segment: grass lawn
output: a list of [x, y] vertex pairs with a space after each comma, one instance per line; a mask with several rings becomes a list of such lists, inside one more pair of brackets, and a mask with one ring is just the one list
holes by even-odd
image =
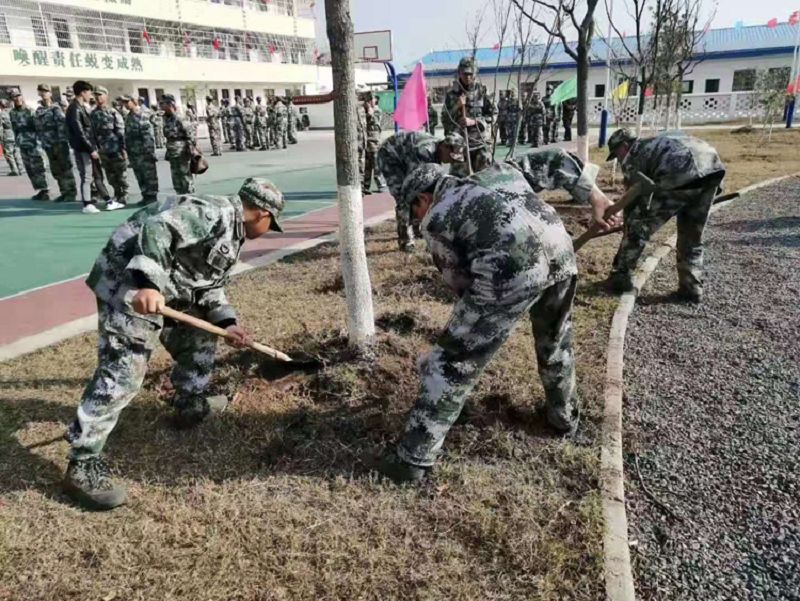
[[[396, 439], [417, 392], [415, 361], [443, 327], [453, 301], [425, 251], [409, 256], [397, 253], [393, 224], [385, 224], [368, 233], [368, 249], [379, 329], [376, 360], [368, 365], [349, 359], [341, 341], [344, 307], [336, 246], [325, 245], [237, 278], [228, 289], [244, 323], [266, 342], [289, 352], [322, 356], [327, 367], [319, 371], [288, 373], [251, 355], [222, 348], [215, 386], [235, 399], [228, 411], [190, 432], [175, 432], [167, 426], [163, 397], [169, 393], [167, 356], [159, 351], [142, 392], [124, 413], [107, 446], [109, 460], [130, 488], [130, 504], [107, 514], [85, 513], [65, 503], [56, 484], [65, 468], [66, 443], [57, 439], [73, 416], [83, 386], [95, 366], [95, 336], [82, 336], [0, 366], [0, 600], [124, 600], [465, 599], [602, 599], [602, 524], [597, 479], [605, 345], [615, 301], [599, 289], [619, 240], [618, 235], [590, 242], [580, 254], [581, 283], [576, 304], [576, 349], [584, 420], [575, 441], [550, 437], [533, 410], [543, 395], [537, 377], [529, 327], [521, 326], [487, 369], [471, 398], [470, 411], [447, 439], [446, 452], [431, 481], [419, 489], [401, 489], [373, 480], [361, 459]], [[800, 168], [797, 132], [776, 132], [771, 146], [761, 146], [752, 138], [715, 130], [707, 134], [730, 168], [730, 189]], [[588, 215], [563, 204], [553, 195], [571, 232], [579, 233]]]

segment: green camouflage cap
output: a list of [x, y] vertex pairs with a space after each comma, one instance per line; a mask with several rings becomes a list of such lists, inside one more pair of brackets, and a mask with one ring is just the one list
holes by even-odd
[[412, 205], [419, 193], [429, 189], [447, 174], [447, 170], [442, 165], [426, 163], [414, 169], [404, 180], [401, 191], [401, 197], [406, 209], [410, 211]]
[[442, 144], [448, 145], [452, 148], [451, 155], [452, 160], [459, 161], [465, 161], [464, 154], [466, 150], [466, 142], [461, 134], [453, 132], [449, 134], [442, 140]]
[[51, 87], [47, 84], [39, 84], [37, 87], [37, 91], [40, 92], [51, 92]]
[[279, 232], [283, 232], [283, 229], [278, 220], [280, 214], [285, 206], [285, 202], [282, 194], [278, 188], [268, 179], [251, 177], [245, 180], [238, 193], [241, 198], [258, 207], [269, 212], [272, 216], [272, 221], [269, 229]]
[[108, 89], [102, 86], [96, 86], [93, 91], [94, 95], [101, 95], [99, 94], [107, 95], [108, 93]]
[[19, 89], [15, 88], [8, 93], [11, 99], [18, 97], [22, 95]]
[[626, 128], [618, 130], [611, 135], [608, 141], [609, 154], [607, 158], [607, 162], [612, 160], [616, 157], [615, 153], [618, 147], [625, 143], [630, 143], [636, 140], [635, 134]]
[[458, 73], [470, 73], [475, 74], [476, 70], [477, 71], [474, 59], [470, 57], [464, 57], [459, 61], [458, 68]]

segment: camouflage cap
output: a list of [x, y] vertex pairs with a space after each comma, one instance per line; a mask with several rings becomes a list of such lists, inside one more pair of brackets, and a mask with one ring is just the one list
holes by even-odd
[[37, 91], [40, 92], [51, 92], [51, 87], [47, 84], [39, 84], [37, 87]]
[[173, 94], [163, 94], [160, 99], [160, 103], [175, 104], [176, 104], [176, 100]]
[[22, 95], [19, 89], [15, 88], [16, 89], [12, 89], [9, 93], [10, 98], [12, 98], [12, 99], [17, 97], [22, 96]]
[[261, 178], [250, 177], [245, 180], [238, 193], [241, 198], [258, 207], [269, 212], [272, 216], [272, 221], [269, 229], [280, 232], [284, 232], [278, 220], [278, 219], [285, 205], [283, 194], [280, 191], [271, 181]]
[[477, 71], [474, 59], [470, 57], [464, 57], [459, 61], [458, 68], [458, 73], [470, 73], [474, 74]]
[[93, 91], [94, 95], [107, 95], [108, 93], [108, 89], [102, 86], [96, 86]]
[[464, 154], [466, 150], [466, 144], [465, 140], [461, 134], [454, 132], [447, 135], [440, 143], [451, 146], [451, 158], [456, 161], [465, 161]]
[[443, 177], [447, 174], [447, 170], [442, 165], [426, 163], [415, 168], [404, 180], [401, 191], [401, 197], [406, 209], [410, 211], [413, 203], [419, 194], [429, 189], [433, 186]]
[[636, 140], [635, 134], [626, 128], [622, 128], [613, 133], [608, 140], [609, 154], [607, 158], [607, 162], [616, 158], [616, 151], [623, 143], [630, 143]]
[[124, 101], [122, 102], [136, 101], [136, 100], [133, 96], [129, 95], [123, 95], [118, 98], [118, 100]]

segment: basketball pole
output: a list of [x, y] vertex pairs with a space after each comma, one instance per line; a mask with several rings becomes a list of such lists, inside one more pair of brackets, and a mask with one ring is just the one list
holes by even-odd
[[[398, 102], [398, 84], [396, 72], [395, 68], [391, 62], [383, 62], [393, 86], [394, 96], [394, 113], [396, 113], [397, 106]], [[395, 134], [399, 132], [399, 126], [395, 120], [394, 125]]]

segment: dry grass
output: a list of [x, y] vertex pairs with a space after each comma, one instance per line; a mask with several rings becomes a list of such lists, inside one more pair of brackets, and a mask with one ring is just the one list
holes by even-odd
[[[85, 513], [65, 503], [56, 485], [65, 465], [66, 443], [55, 440], [72, 417], [82, 388], [95, 364], [94, 336], [82, 336], [0, 367], [0, 599], [123, 600], [454, 599], [602, 599], [601, 514], [597, 489], [599, 420], [608, 325], [615, 303], [599, 289], [619, 236], [593, 241], [580, 256], [582, 278], [576, 305], [576, 348], [585, 419], [576, 441], [565, 441], [549, 436], [533, 410], [542, 393], [537, 377], [529, 328], [523, 324], [487, 369], [472, 397], [469, 414], [452, 432], [432, 481], [421, 489], [401, 489], [374, 481], [361, 460], [395, 440], [416, 394], [415, 358], [427, 349], [447, 319], [452, 300], [425, 253], [408, 256], [397, 253], [390, 223], [369, 233], [368, 248], [380, 332], [375, 361], [369, 365], [346, 356], [340, 336], [344, 306], [336, 247], [328, 244], [237, 279], [229, 290], [244, 322], [265, 340], [288, 351], [322, 357], [326, 366], [320, 371], [287, 373], [246, 353], [222, 351], [215, 386], [236, 396], [231, 409], [192, 432], [175, 432], [168, 427], [161, 399], [169, 363], [163, 352], [155, 358], [143, 391], [125, 412], [107, 447], [109, 457], [131, 490], [131, 504], [109, 514]], [[586, 214], [561, 206], [569, 230], [578, 232]]]

